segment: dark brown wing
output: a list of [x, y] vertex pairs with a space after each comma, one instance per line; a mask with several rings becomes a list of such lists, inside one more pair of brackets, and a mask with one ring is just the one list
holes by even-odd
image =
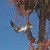
[[18, 31], [20, 28], [16, 26], [18, 25], [14, 24], [11, 20], [11, 25], [15, 32], [19, 32]]

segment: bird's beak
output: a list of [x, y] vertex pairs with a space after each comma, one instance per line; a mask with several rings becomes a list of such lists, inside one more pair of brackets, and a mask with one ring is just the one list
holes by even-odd
[[29, 28], [33, 28], [33, 25], [28, 25]]
[[32, 24], [30, 27], [31, 28], [33, 28]]

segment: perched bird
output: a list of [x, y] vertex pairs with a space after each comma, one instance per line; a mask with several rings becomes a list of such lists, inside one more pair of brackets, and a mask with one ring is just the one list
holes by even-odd
[[19, 27], [11, 21], [11, 25], [14, 30], [14, 31], [19, 32], [25, 31], [29, 28], [33, 28], [34, 27], [30, 24], [29, 26], [26, 26], [28, 25]]

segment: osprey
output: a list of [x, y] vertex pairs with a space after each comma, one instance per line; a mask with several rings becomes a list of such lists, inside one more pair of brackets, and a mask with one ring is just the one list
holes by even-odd
[[26, 26], [23, 26], [19, 27], [11, 21], [11, 25], [14, 30], [14, 31], [19, 32], [25, 31], [29, 28], [33, 28], [33, 26], [31, 24], [27, 26], [27, 23]]

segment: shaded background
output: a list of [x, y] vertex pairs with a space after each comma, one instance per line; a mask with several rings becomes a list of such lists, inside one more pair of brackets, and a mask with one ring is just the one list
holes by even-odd
[[[29, 42], [25, 34], [22, 32], [19, 34], [16, 33], [12, 28], [10, 24], [10, 21], [14, 18], [15, 14], [16, 11], [15, 11], [13, 6], [9, 5], [9, 0], [0, 0], [0, 50], [28, 50], [28, 48]], [[33, 29], [31, 29], [33, 36], [37, 39], [38, 39], [38, 35], [39, 27], [39, 20], [37, 15], [35, 11], [30, 15], [30, 22], [32, 23], [33, 27]], [[46, 29], [48, 29], [48, 20], [46, 20]], [[48, 31], [49, 30], [45, 31], [48, 32]], [[36, 46], [35, 45], [35, 47], [36, 47]]]

